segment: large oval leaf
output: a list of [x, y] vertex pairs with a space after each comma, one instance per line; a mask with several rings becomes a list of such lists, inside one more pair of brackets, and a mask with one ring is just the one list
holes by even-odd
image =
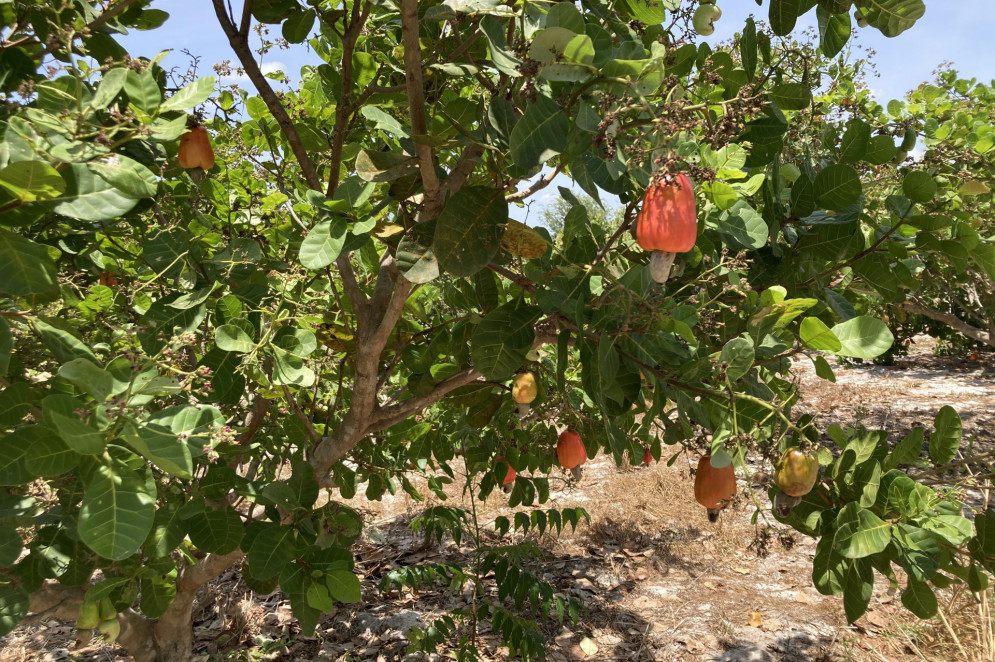
[[147, 484], [135, 473], [125, 467], [100, 465], [94, 471], [85, 490], [79, 513], [79, 535], [83, 542], [101, 557], [113, 560], [123, 560], [137, 552], [151, 530], [155, 514], [155, 495], [147, 492]]
[[860, 316], [836, 325], [832, 329], [833, 333], [839, 340], [843, 348], [835, 353], [839, 355], [867, 359], [874, 358], [886, 352], [894, 342], [894, 337], [888, 326], [878, 319], [868, 316]]
[[524, 362], [527, 354], [535, 338], [533, 325], [542, 313], [540, 309], [516, 301], [505, 304], [488, 313], [478, 325], [471, 339], [471, 358], [474, 366], [489, 380], [498, 381], [509, 379]]
[[448, 272], [458, 276], [469, 276], [484, 268], [499, 250], [505, 224], [508, 219], [508, 205], [500, 190], [483, 187], [466, 187], [454, 194], [447, 202], [436, 223], [433, 251], [441, 267]]

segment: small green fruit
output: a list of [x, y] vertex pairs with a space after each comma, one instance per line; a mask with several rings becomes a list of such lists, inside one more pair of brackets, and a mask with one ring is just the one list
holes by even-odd
[[917, 135], [915, 131], [907, 130], [903, 137], [900, 149], [909, 152], [915, 148], [917, 141]]
[[859, 28], [864, 28], [869, 25], [869, 21], [859, 9], [854, 11], [853, 16]]
[[121, 626], [116, 617], [111, 619], [101, 621], [99, 624], [99, 629], [107, 642], [114, 642], [120, 634], [121, 630]]
[[703, 4], [694, 11], [692, 23], [695, 30], [699, 35], [708, 36], [714, 33], [714, 22], [720, 19], [722, 15], [721, 9], [713, 4]]
[[76, 624], [79, 630], [91, 630], [98, 627], [100, 620], [98, 604], [91, 602], [84, 602], [80, 609]]
[[899, 149], [896, 154], [895, 161], [897, 164], [901, 164], [905, 162], [909, 155], [908, 151], [903, 149]]
[[105, 621], [116, 617], [117, 611], [113, 604], [109, 598], [103, 598], [99, 604], [99, 615], [100, 619]]

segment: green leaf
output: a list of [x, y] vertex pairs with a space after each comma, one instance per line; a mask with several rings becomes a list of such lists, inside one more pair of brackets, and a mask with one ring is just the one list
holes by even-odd
[[894, 143], [894, 139], [888, 135], [879, 135], [871, 138], [868, 142], [867, 149], [864, 155], [864, 160], [872, 165], [882, 165], [889, 162], [894, 159], [897, 153], [897, 149]]
[[133, 70], [128, 70], [124, 88], [131, 102], [140, 110], [150, 114], [159, 106], [161, 99], [161, 91], [150, 68], [143, 73], [139, 73]]
[[20, 556], [23, 546], [23, 542], [16, 528], [12, 527], [0, 528], [0, 566], [9, 566], [14, 565]]
[[853, 623], [865, 613], [870, 601], [873, 590], [874, 577], [872, 563], [867, 559], [855, 559], [844, 569], [843, 581], [844, 609], [848, 623]]
[[755, 354], [753, 342], [746, 338], [738, 337], [730, 340], [724, 345], [719, 357], [719, 361], [726, 366], [726, 374], [729, 380], [733, 382], [748, 374], [753, 365]]
[[920, 581], [927, 581], [935, 575], [937, 570], [937, 560], [941, 554], [939, 544], [935, 537], [925, 530], [906, 523], [899, 523], [893, 529], [893, 541], [897, 554], [899, 563], [912, 579]]
[[[75, 452], [84, 455], [97, 455], [102, 453], [105, 447], [105, 440], [102, 433], [86, 424], [75, 415], [70, 416], [60, 412], [50, 412], [46, 406], [43, 410], [45, 422], [56, 430], [64, 442]], [[45, 399], [46, 405], [50, 398], [60, 396], [51, 396]]]
[[301, 263], [305, 268], [312, 270], [321, 270], [336, 260], [340, 254], [344, 245], [347, 234], [348, 224], [346, 218], [334, 217], [328, 220], [320, 222], [311, 229], [301, 245], [299, 254]]
[[187, 530], [186, 522], [181, 516], [181, 509], [180, 504], [174, 501], [169, 501], [161, 505], [156, 511], [152, 530], [143, 546], [145, 553], [151, 557], [165, 557], [178, 547], [186, 536]]
[[842, 344], [829, 327], [818, 318], [808, 317], [801, 321], [799, 336], [802, 342], [808, 348], [819, 351], [839, 352], [842, 348]]
[[824, 535], [817, 544], [815, 556], [813, 560], [813, 566], [812, 577], [814, 586], [822, 595], [837, 595], [843, 591], [844, 567], [848, 567], [849, 562], [836, 552], [834, 548], [832, 536]]
[[228, 506], [214, 510], [209, 510], [190, 519], [188, 525], [188, 534], [191, 541], [200, 550], [221, 555], [229, 553], [237, 549], [242, 539], [244, 531], [241, 517], [233, 508]]
[[298, 621], [302, 633], [306, 636], [312, 636], [321, 614], [322, 613], [310, 605], [308, 598], [311, 586], [314, 582], [309, 572], [298, 562], [286, 565], [281, 574], [279, 584], [281, 589], [289, 598], [293, 614]]
[[89, 161], [86, 166], [101, 178], [125, 195], [135, 198], [142, 198], [153, 197], [157, 194], [158, 183], [156, 177], [148, 168], [129, 157], [117, 154], [111, 154], [96, 160]]
[[886, 459], [884, 469], [887, 471], [895, 468], [902, 464], [914, 464], [919, 458], [921, 454], [924, 437], [924, 428], [920, 426], [916, 426], [910, 433], [903, 438]]
[[86, 164], [73, 163], [63, 171], [63, 176], [67, 183], [66, 191], [58, 198], [54, 200], [53, 208], [56, 213], [76, 219], [87, 221], [103, 221], [124, 215], [134, 207], [138, 199], [123, 192], [106, 180], [92, 172]]
[[962, 433], [962, 423], [958, 413], [953, 407], [948, 405], [941, 408], [934, 419], [935, 431], [931, 433], [929, 440], [929, 456], [936, 465], [943, 465], [952, 461], [956, 455], [961, 443]]
[[176, 591], [175, 577], [176, 573], [175, 568], [169, 576], [142, 577], [140, 581], [140, 591], [141, 595], [140, 606], [143, 616], [150, 618], [156, 618], [164, 614], [175, 597]]
[[40, 302], [56, 298], [59, 294], [57, 279], [57, 267], [50, 254], [50, 249], [12, 232], [0, 228], [0, 264], [4, 265], [0, 273], [0, 293], [13, 298], [23, 297]]
[[818, 203], [826, 209], [834, 211], [841, 211], [858, 202], [862, 191], [862, 187], [858, 173], [850, 166], [843, 164], [831, 164], [817, 174], [814, 184], [815, 193]]
[[25, 460], [27, 449], [49, 433], [44, 427], [37, 425], [24, 426], [0, 438], [0, 486], [14, 486], [28, 483], [35, 477], [28, 471]]
[[21, 202], [27, 203], [55, 198], [61, 195], [66, 189], [66, 183], [56, 169], [47, 163], [39, 161], [17, 161], [0, 170], [0, 187], [6, 190]]
[[472, 364], [488, 379], [494, 381], [503, 381], [511, 378], [519, 367], [523, 364], [535, 338], [533, 325], [541, 315], [541, 310], [518, 301], [513, 301], [499, 307], [487, 314], [476, 327], [471, 338], [470, 345]]
[[923, 0], [865, 0], [862, 5], [869, 24], [877, 28], [887, 37], [894, 37], [909, 29], [925, 14], [926, 8]]
[[[5, 320], [0, 317], [0, 378], [5, 377], [8, 371], [10, 359], [13, 353], [13, 338], [9, 326]], [[2, 419], [2, 414], [0, 414], [0, 419]]]
[[248, 550], [247, 554], [250, 572], [256, 579], [265, 580], [280, 574], [285, 566], [291, 562], [297, 555], [299, 551], [294, 534], [294, 530], [290, 527], [266, 522], [265, 528], [254, 537]]
[[902, 603], [907, 609], [920, 618], [924, 619], [928, 619], [936, 616], [938, 609], [938, 605], [936, 597], [933, 591], [929, 585], [923, 582], [917, 581], [910, 577], [908, 581], [907, 587], [901, 596]]
[[920, 170], [913, 170], [906, 175], [902, 183], [902, 191], [911, 201], [924, 204], [932, 201], [937, 193], [937, 184], [928, 173]]
[[508, 205], [501, 190], [474, 186], [462, 188], [448, 199], [437, 221], [432, 249], [441, 267], [446, 271], [458, 276], [470, 276], [484, 268], [498, 252], [505, 224], [508, 219]]
[[95, 109], [104, 109], [108, 108], [124, 87], [125, 81], [127, 77], [128, 70], [124, 68], [114, 68], [105, 72], [91, 101], [91, 107]]
[[820, 5], [817, 9], [817, 16], [819, 27], [821, 49], [826, 56], [832, 58], [840, 52], [850, 38], [851, 32], [851, 17], [849, 13], [832, 14], [825, 11]]
[[248, 334], [239, 326], [232, 324], [225, 324], [216, 328], [215, 333], [215, 341], [218, 347], [227, 352], [247, 353], [252, 351], [256, 348], [256, 344]]
[[80, 506], [78, 531], [82, 541], [99, 556], [112, 560], [122, 560], [136, 553], [150, 532], [155, 514], [155, 494], [146, 492], [149, 486], [135, 473], [129, 469], [119, 466], [98, 465], [91, 475]]
[[20, 584], [13, 581], [5, 575], [0, 575], [0, 636], [8, 634], [27, 616], [29, 607], [29, 594]]
[[65, 363], [59, 370], [59, 375], [73, 383], [92, 396], [97, 403], [101, 403], [114, 391], [114, 378], [110, 373], [96, 365], [87, 358], [78, 358]]
[[480, 28], [487, 40], [490, 48], [490, 59], [496, 69], [500, 72], [513, 77], [517, 77], [521, 75], [517, 68], [521, 65], [520, 60], [514, 56], [513, 52], [508, 48], [506, 38], [506, 29], [500, 21], [491, 16], [485, 16], [480, 22]]
[[725, 212], [715, 224], [718, 231], [733, 246], [741, 248], [756, 250], [766, 245], [769, 231], [768, 227], [762, 216], [746, 201], [740, 200], [734, 204], [732, 208]]
[[808, 85], [801, 83], [785, 83], [773, 87], [770, 93], [772, 100], [783, 110], [802, 110], [809, 106], [812, 100], [811, 90]]
[[326, 584], [331, 597], [340, 602], [347, 603], [355, 603], [361, 601], [361, 585], [358, 577], [354, 574], [346, 570], [331, 570], [326, 573]]
[[958, 546], [968, 541], [972, 535], [972, 528], [970, 520], [958, 515], [928, 515], [920, 520], [918, 524], [921, 528], [934, 534], [951, 545]]
[[836, 352], [838, 355], [866, 359], [874, 358], [886, 352], [893, 345], [894, 337], [888, 326], [878, 319], [870, 316], [859, 316], [836, 325], [832, 329], [833, 334], [839, 339], [842, 345], [842, 350]]
[[193, 471], [193, 463], [190, 450], [187, 444], [182, 442], [175, 433], [168, 429], [158, 425], [150, 425], [139, 428], [129, 423], [122, 432], [121, 436], [131, 447], [166, 473], [184, 479], [191, 478]]
[[207, 75], [190, 83], [179, 90], [163, 102], [159, 107], [160, 113], [176, 110], [186, 110], [206, 101], [214, 90], [215, 80], [214, 76]]
[[862, 507], [857, 503], [851, 501], [840, 512], [836, 521], [837, 528], [834, 539], [834, 547], [844, 557], [854, 559], [863, 558], [882, 551], [887, 547], [891, 540], [891, 525], [882, 520], [870, 510]]
[[758, 59], [758, 46], [756, 25], [754, 18], [751, 16], [747, 18], [743, 32], [739, 42], [739, 48], [742, 65], [746, 73], [748, 80], [752, 82], [755, 78]]
[[821, 356], [815, 356], [814, 361], [817, 376], [830, 382], [835, 384], [836, 380], [835, 375], [829, 363]]
[[24, 456], [25, 468], [36, 477], [47, 478], [55, 478], [75, 468], [80, 460], [80, 455], [74, 452], [58, 435], [47, 429], [45, 434], [40, 435], [28, 448]]
[[416, 223], [406, 231], [399, 244], [396, 253], [396, 258], [398, 270], [406, 279], [415, 284], [423, 284], [431, 281], [438, 277], [440, 273], [438, 261], [431, 247], [436, 223], [435, 221]]
[[90, 349], [72, 334], [65, 330], [51, 325], [37, 318], [32, 324], [43, 344], [55, 357], [59, 361], [67, 364], [77, 359], [84, 359], [96, 364], [97, 359]]
[[839, 161], [843, 163], [856, 163], [865, 158], [869, 146], [871, 133], [871, 127], [866, 123], [858, 119], [852, 119], [847, 124], [847, 128], [842, 138], [841, 143]]
[[523, 117], [515, 124], [510, 137], [510, 151], [516, 165], [527, 170], [540, 165], [566, 149], [570, 126], [569, 119], [556, 102], [543, 95], [539, 95], [534, 103], [529, 104]]
[[785, 36], [791, 33], [795, 26], [799, 13], [798, 0], [770, 0], [769, 13], [769, 21], [772, 29], [776, 35]]
[[626, 0], [628, 6], [637, 20], [650, 26], [662, 24], [666, 17], [666, 12], [660, 0]]
[[308, 38], [314, 26], [316, 15], [313, 9], [308, 9], [304, 11], [297, 11], [286, 20], [282, 27], [282, 33], [284, 37], [288, 42], [297, 44], [302, 43]]

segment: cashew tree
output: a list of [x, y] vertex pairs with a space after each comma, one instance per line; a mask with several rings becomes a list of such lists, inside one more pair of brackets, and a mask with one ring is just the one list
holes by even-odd
[[[198, 590], [235, 564], [253, 592], [286, 594], [304, 634], [338, 603], [361, 600], [351, 547], [362, 532], [362, 518], [342, 500], [403, 490], [418, 500], [459, 480], [478, 499], [506, 482], [517, 516], [496, 521], [497, 533], [578, 525], [584, 511], [547, 509], [559, 432], [577, 431], [589, 456], [676, 458], [683, 452], [708, 453], [716, 470], [799, 447], [813, 454], [821, 433], [810, 418], [794, 414], [793, 360], [813, 360], [820, 376], [834, 378], [825, 354], [871, 359], [893, 344], [887, 325], [853, 306], [852, 275], [899, 274], [906, 255], [876, 250], [897, 233], [867, 218], [874, 164], [897, 149], [892, 137], [842, 137], [842, 147], [802, 161], [795, 146], [834, 73], [830, 59], [815, 65], [788, 38], [799, 16], [814, 10], [820, 26], [819, 57], [836, 58], [856, 24], [896, 37], [924, 14], [922, 0], [770, 0], [768, 28], [750, 18], [733, 43], [712, 49], [692, 31], [699, 3], [659, 1], [356, 0], [212, 0], [219, 23], [254, 92], [162, 67], [165, 53], [149, 58], [126, 53], [114, 36], [175, 20], [150, 0], [0, 0], [0, 493], [0, 632], [56, 616], [115, 640], [140, 662], [178, 662], [192, 657], [192, 610]], [[961, 441], [959, 416], [945, 407], [929, 431], [919, 428], [895, 446], [884, 431], [830, 429], [821, 446], [821, 480], [776, 517], [820, 540], [812, 580], [825, 594], [841, 594], [851, 621], [865, 612], [876, 573], [901, 588], [903, 604], [923, 618], [936, 613], [935, 589], [961, 581], [980, 591], [995, 558], [992, 515], [969, 518], [957, 485], [927, 486], [915, 476], [936, 475], [954, 460]], [[409, 637], [424, 650], [446, 645], [473, 660], [482, 619], [524, 660], [543, 657], [542, 620], [577, 618], [577, 606], [524, 566], [521, 548], [486, 546], [477, 535], [474, 564], [403, 568], [384, 577], [381, 589], [437, 582], [474, 589], [474, 604]], [[654, 282], [633, 233], [645, 189], [666, 184], [688, 174], [697, 206], [697, 239], [663, 286]], [[557, 237], [512, 219], [513, 210], [563, 176], [596, 201], [622, 205], [621, 220], [596, 219], [568, 188], [559, 187], [568, 209]], [[312, 59], [293, 86], [261, 71], [254, 50], [282, 42], [308, 45]], [[906, 199], [883, 202], [905, 218], [932, 214], [928, 169], [915, 164], [899, 181]], [[428, 535], [471, 536], [473, 512], [441, 504], [417, 519]], [[525, 369], [535, 375], [537, 395], [527, 416], [518, 416], [509, 381]]]

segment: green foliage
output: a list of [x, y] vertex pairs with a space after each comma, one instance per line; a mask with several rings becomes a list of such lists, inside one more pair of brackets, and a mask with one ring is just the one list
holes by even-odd
[[[0, 486], [0, 634], [26, 618], [29, 595], [54, 582], [121, 610], [137, 605], [153, 628], [189, 621], [177, 584], [194, 562], [216, 574], [236, 561], [253, 591], [284, 590], [305, 634], [336, 604], [362, 597], [350, 548], [361, 535], [362, 518], [339, 500], [402, 491], [422, 501], [415, 475], [440, 499], [458, 478], [473, 502], [491, 495], [507, 465], [518, 472], [507, 501], [520, 512], [494, 522], [498, 533], [544, 534], [587, 518], [580, 508], [547, 509], [557, 433], [567, 425], [579, 431], [589, 454], [676, 456], [709, 434], [713, 459], [760, 453], [818, 436], [809, 419], [795, 416], [791, 361], [809, 353], [823, 378], [833, 379], [823, 353], [869, 360], [889, 351], [895, 336], [873, 311], [939, 299], [976, 323], [995, 274], [991, 221], [979, 220], [990, 199], [991, 89], [947, 72], [903, 101], [877, 105], [859, 85], [864, 64], [847, 53], [852, 9], [886, 36], [905, 32], [922, 14], [922, 0], [770, 0], [771, 35], [751, 21], [730, 49], [679, 42], [678, 2], [507, 4], [494, 1], [355, 5], [273, 0], [252, 3], [252, 16], [314, 52], [299, 88], [276, 92], [246, 57], [257, 92], [219, 87], [213, 77], [175, 76], [154, 60], [128, 56], [110, 35], [162, 25], [166, 12], [120, 1], [106, 6], [0, 2], [5, 35], [0, 55]], [[902, 602], [920, 617], [936, 612], [935, 587], [961, 580], [977, 591], [992, 570], [994, 523], [980, 514], [973, 530], [957, 490], [928, 488], [901, 467], [941, 473], [963, 445], [959, 415], [944, 407], [930, 432], [913, 431], [892, 451], [885, 432], [829, 430], [838, 450], [821, 483], [784, 521], [819, 540], [812, 579], [821, 592], [841, 595], [851, 621], [865, 610], [876, 571], [893, 580], [893, 562], [909, 574]], [[417, 649], [451, 646], [460, 659], [475, 659], [476, 626], [485, 618], [515, 655], [543, 657], [542, 620], [577, 619], [579, 608], [543, 580], [532, 544], [487, 545], [471, 511], [442, 505], [414, 520], [425, 539], [470, 545], [473, 563], [396, 569], [382, 586], [473, 588], [476, 609], [444, 616], [410, 639]], [[652, 283], [645, 254], [628, 231], [652, 176], [690, 172], [698, 205], [698, 239], [663, 288]], [[587, 198], [562, 189], [553, 249], [527, 261], [501, 248], [509, 209], [548, 183], [543, 167], [573, 178]], [[179, 168], [176, 149], [189, 121], [208, 128], [218, 157], [210, 172]], [[526, 367], [540, 382], [531, 415], [520, 419], [503, 383]], [[812, 9], [819, 23], [820, 46], [781, 40]], [[217, 1], [223, 27], [236, 44], [246, 36]], [[37, 70], [50, 54], [62, 67], [51, 76]], [[607, 214], [599, 201], [613, 195], [625, 208]], [[903, 160], [919, 144], [925, 151], [918, 161]], [[510, 193], [539, 175], [527, 194]]]

